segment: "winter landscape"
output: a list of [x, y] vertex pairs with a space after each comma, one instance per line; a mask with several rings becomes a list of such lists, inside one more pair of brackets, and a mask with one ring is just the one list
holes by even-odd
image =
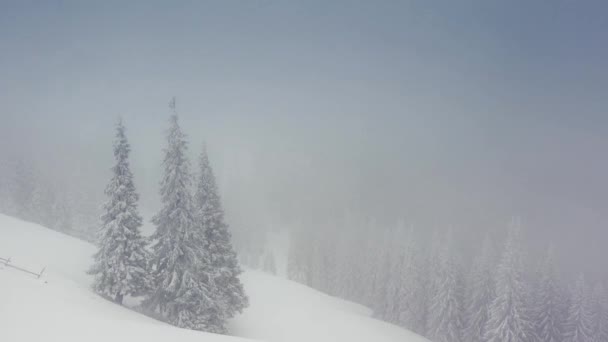
[[253, 1], [119, 1], [96, 2], [58, 1], [32, 2], [0, 1], [0, 341], [70, 341], [465, 342], [608, 342], [608, 181], [608, 101], [607, 4], [594, 1], [429, 2], [425, 1]]

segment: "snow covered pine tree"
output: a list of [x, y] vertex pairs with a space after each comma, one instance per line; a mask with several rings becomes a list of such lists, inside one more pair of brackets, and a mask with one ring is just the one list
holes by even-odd
[[454, 259], [452, 247], [453, 232], [450, 229], [441, 247], [439, 254], [439, 268], [438, 273], [439, 277], [436, 282], [437, 286], [437, 291], [431, 301], [431, 306], [429, 312], [429, 327], [432, 329], [427, 332], [434, 342], [458, 342], [462, 341], [462, 284], [457, 264]]
[[405, 245], [400, 269], [398, 270], [400, 286], [396, 300], [399, 306], [398, 324], [421, 335], [425, 327], [425, 293], [422, 265], [419, 264], [421, 259], [419, 250], [415, 248], [414, 239], [413, 228], [410, 228]]
[[495, 286], [492, 274], [492, 247], [489, 237], [486, 237], [482, 244], [481, 252], [474, 262], [469, 281], [468, 292], [465, 314], [466, 318], [465, 321], [464, 340], [470, 342], [484, 342], [484, 331], [489, 315], [489, 305], [494, 298], [494, 290]]
[[534, 340], [532, 325], [526, 305], [525, 300], [525, 294], [520, 236], [520, 225], [514, 223], [510, 228], [506, 243], [505, 249], [498, 267], [495, 281], [496, 287], [496, 296], [490, 305], [489, 312], [489, 318], [485, 330], [486, 342], [528, 342]]
[[593, 326], [593, 338], [594, 342], [608, 341], [608, 298], [605, 291], [604, 287], [600, 282], [594, 287], [593, 296], [593, 306], [592, 310]]
[[199, 176], [195, 194], [197, 228], [203, 233], [209, 266], [213, 272], [208, 276], [212, 276], [215, 292], [212, 298], [217, 298], [219, 307], [217, 311], [212, 312], [210, 317], [217, 332], [224, 332], [225, 320], [232, 317], [237, 313], [242, 311], [248, 304], [248, 299], [239, 278], [242, 271], [238, 263], [237, 256], [231, 244], [231, 236], [228, 230], [228, 226], [224, 220], [224, 212], [222, 208], [215, 178], [205, 147], [203, 147], [199, 162]]
[[593, 342], [592, 312], [587, 288], [585, 284], [584, 276], [581, 274], [577, 280], [572, 295], [571, 303], [565, 325], [565, 337], [564, 341], [571, 342]]
[[563, 326], [564, 320], [559, 301], [559, 291], [557, 278], [554, 263], [553, 249], [551, 246], [548, 251], [541, 270], [538, 287], [536, 291], [534, 307], [534, 322], [536, 327], [535, 331], [540, 342], [558, 342], [563, 341]]
[[192, 179], [186, 154], [187, 146], [186, 138], [178, 123], [178, 117], [172, 104], [173, 113], [170, 119], [170, 127], [167, 137], [168, 142], [163, 163], [164, 171], [160, 189], [162, 208], [153, 219], [156, 229], [152, 236], [153, 289], [143, 304], [153, 313], [171, 324], [185, 328], [216, 332], [217, 328], [210, 317], [212, 312], [217, 312], [217, 302], [214, 298], [215, 289], [208, 273], [206, 246], [204, 236], [196, 224], [190, 189]]
[[130, 146], [126, 138], [124, 126], [120, 120], [116, 128], [116, 140], [114, 144], [114, 154], [117, 164], [112, 168], [113, 176], [105, 191], [110, 200], [104, 205], [104, 213], [101, 218], [102, 222], [99, 237], [99, 249], [94, 257], [95, 261], [89, 273], [95, 275], [93, 286], [96, 292], [111, 298], [121, 305], [124, 295], [130, 295], [135, 296], [143, 294], [148, 287], [147, 254], [145, 247], [146, 243], [140, 232], [142, 221], [137, 208], [138, 195], [136, 192], [128, 161]]

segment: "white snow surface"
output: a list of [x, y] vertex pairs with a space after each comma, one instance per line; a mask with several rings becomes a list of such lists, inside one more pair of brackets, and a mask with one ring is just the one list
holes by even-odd
[[370, 318], [370, 311], [365, 307], [329, 296], [302, 285], [257, 271], [247, 271], [241, 276], [250, 299], [250, 307], [230, 322], [229, 333], [235, 336], [224, 336], [177, 328], [155, 320], [101, 298], [90, 290], [91, 277], [85, 273], [91, 262], [95, 248], [90, 244], [37, 225], [0, 214], [0, 258], [11, 258], [13, 264], [38, 272], [47, 267], [41, 279], [5, 266], [0, 261], [0, 341], [86, 341], [90, 342], [103, 341], [169, 341], [176, 342], [185, 341], [234, 342], [252, 340], [275, 342], [335, 342], [339, 341], [352, 342], [414, 342], [427, 340], [407, 330]]

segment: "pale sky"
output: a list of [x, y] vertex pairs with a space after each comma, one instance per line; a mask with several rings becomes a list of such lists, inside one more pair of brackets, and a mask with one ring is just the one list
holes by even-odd
[[0, 1], [0, 140], [6, 149], [35, 154], [53, 172], [80, 167], [79, 180], [93, 191], [104, 188], [111, 162], [112, 124], [119, 115], [124, 118], [133, 148], [134, 171], [145, 211], [155, 211], [161, 154], [170, 98], [175, 95], [184, 129], [190, 138], [193, 157], [206, 140], [233, 225], [289, 225], [295, 221], [312, 222], [341, 215], [346, 210], [384, 218], [390, 223], [400, 217], [424, 229], [453, 225], [469, 233], [502, 229], [513, 215], [521, 216], [533, 246], [544, 247], [544, 240], [553, 239], [570, 267], [594, 269], [605, 265], [608, 236], [608, 41], [608, 6], [605, 1], [293, 1], [108, 1], [100, 2], [62, 1]]

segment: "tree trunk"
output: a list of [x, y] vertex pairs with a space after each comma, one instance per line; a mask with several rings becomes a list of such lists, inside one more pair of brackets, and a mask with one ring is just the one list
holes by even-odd
[[116, 303], [122, 305], [123, 299], [123, 294], [119, 293], [117, 293], [114, 300]]

